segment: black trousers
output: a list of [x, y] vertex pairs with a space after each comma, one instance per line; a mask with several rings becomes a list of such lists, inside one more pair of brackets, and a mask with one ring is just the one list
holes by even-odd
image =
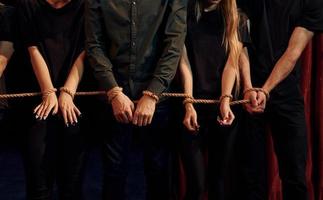
[[241, 154], [242, 173], [244, 181], [242, 185], [245, 186], [243, 191], [245, 199], [250, 200], [263, 200], [268, 198], [267, 172], [268, 168], [266, 149], [267, 139], [266, 131], [268, 126], [271, 128], [272, 137], [274, 142], [274, 148], [278, 159], [279, 169], [279, 173], [282, 180], [283, 192], [284, 200], [304, 200], [308, 199], [305, 176], [306, 166], [307, 143], [306, 128], [303, 99], [296, 85], [288, 90], [277, 92], [274, 91], [264, 114], [253, 116], [246, 114], [246, 128], [242, 138], [241, 138], [243, 154]]
[[[203, 200], [206, 192], [208, 191], [208, 200], [220, 200], [229, 199], [230, 186], [228, 173], [230, 172], [230, 161], [232, 157], [234, 143], [236, 134], [238, 130], [238, 120], [236, 119], [232, 126], [226, 127], [220, 126], [216, 119], [218, 110], [214, 109], [210, 109], [209, 105], [203, 105], [197, 108], [200, 131], [195, 135], [184, 130], [183, 135], [181, 154], [187, 181], [186, 184], [187, 187], [185, 196], [185, 200]], [[208, 156], [206, 162], [206, 151]]]
[[74, 125], [76, 126], [65, 127], [63, 120], [56, 116], [51, 116], [45, 121], [35, 121], [27, 135], [26, 148], [24, 152], [24, 158], [26, 178], [27, 194], [27, 200], [46, 200], [53, 199], [53, 187], [55, 182], [57, 183], [58, 195], [58, 199], [63, 200], [81, 200], [81, 189], [82, 187], [81, 180], [84, 152], [85, 150], [84, 137], [80, 130], [80, 124]]
[[121, 124], [116, 121], [112, 113], [111, 107], [107, 106], [105, 116], [107, 121], [106, 125], [108, 125], [105, 134], [103, 149], [104, 184], [103, 189], [103, 198], [106, 200], [123, 200], [127, 199], [126, 192], [126, 183], [129, 167], [129, 158], [131, 151], [134, 137], [139, 138], [140, 145], [142, 145], [143, 153], [144, 171], [146, 183], [146, 200], [166, 200], [170, 199], [170, 183], [169, 168], [170, 164], [171, 134], [169, 130], [170, 120], [170, 107], [167, 102], [165, 102], [157, 105], [152, 124], [146, 127], [138, 127], [128, 124]]

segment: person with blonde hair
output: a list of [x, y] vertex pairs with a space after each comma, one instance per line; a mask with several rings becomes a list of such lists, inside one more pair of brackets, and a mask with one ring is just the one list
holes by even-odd
[[[179, 70], [179, 72], [184, 88], [184, 92], [196, 98], [209, 99], [220, 99], [221, 104], [220, 107], [213, 105], [193, 105], [190, 98], [184, 99], [185, 111], [185, 116], [183, 122], [186, 128], [183, 134], [182, 157], [187, 180], [187, 192], [185, 198], [187, 200], [202, 200], [207, 190], [209, 195], [210, 200], [218, 199], [216, 200], [226, 199], [227, 195], [225, 193], [224, 182], [229, 156], [237, 129], [238, 123], [234, 121], [235, 115], [231, 109], [229, 103], [236, 97], [240, 87], [240, 70], [244, 76], [248, 71], [249, 63], [243, 48], [249, 41], [246, 19], [239, 14], [235, 0], [194, 0], [189, 3], [188, 28], [186, 42], [186, 47], [183, 52]], [[208, 167], [205, 166], [204, 152], [208, 150]], [[244, 85], [250, 84], [242, 76]]]

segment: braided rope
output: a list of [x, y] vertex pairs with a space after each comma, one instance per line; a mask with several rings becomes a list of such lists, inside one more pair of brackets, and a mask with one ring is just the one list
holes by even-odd
[[[33, 93], [29, 93], [9, 94], [0, 94], [0, 99], [9, 99], [18, 98], [31, 97], [40, 96], [43, 94], [39, 92], [35, 92]], [[77, 92], [76, 91], [75, 96], [91, 96], [102, 95], [106, 95], [106, 92], [104, 91], [90, 91], [88, 92]], [[220, 102], [219, 100], [199, 99], [192, 99], [191, 103], [192, 102], [194, 104], [219, 104]], [[159, 96], [164, 97], [184, 98], [190, 98], [191, 96], [187, 94], [181, 93], [163, 93]], [[233, 101], [229, 104], [232, 105], [236, 105], [245, 104], [249, 103], [249, 100], [240, 100], [236, 101]]]

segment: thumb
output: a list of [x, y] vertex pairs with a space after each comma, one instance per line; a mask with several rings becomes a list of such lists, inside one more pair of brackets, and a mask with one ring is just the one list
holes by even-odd
[[258, 106], [258, 102], [255, 96], [251, 96], [251, 103], [252, 107], [257, 107]]

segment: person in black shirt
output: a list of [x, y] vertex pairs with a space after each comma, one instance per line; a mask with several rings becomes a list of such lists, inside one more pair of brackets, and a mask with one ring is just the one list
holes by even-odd
[[[187, 0], [133, 0], [129, 1], [111, 0], [107, 1], [93, 0], [87, 0], [86, 15], [87, 52], [92, 68], [101, 88], [107, 91], [107, 97], [112, 106], [107, 106], [106, 114], [109, 119], [104, 148], [104, 165], [105, 172], [104, 199], [122, 200], [126, 198], [125, 188], [127, 173], [127, 163], [130, 152], [130, 146], [133, 136], [142, 138], [144, 153], [144, 164], [147, 183], [147, 199], [158, 200], [169, 200], [169, 175], [168, 170], [170, 152], [169, 145], [171, 138], [168, 130], [170, 115], [169, 101], [159, 98], [160, 94], [168, 91], [170, 83], [175, 75], [185, 37], [186, 23], [186, 8]], [[139, 99], [136, 105], [132, 102]]]
[[[58, 195], [59, 199], [77, 200], [81, 199], [81, 173], [84, 150], [84, 142], [78, 119], [81, 113], [74, 103], [73, 98], [83, 73], [85, 56], [84, 47], [84, 24], [83, 11], [84, 7], [83, 0], [63, 0], [59, 1], [47, 0], [20, 0], [17, 6], [23, 41], [28, 50], [33, 68], [42, 93], [42, 102], [34, 109], [35, 119], [28, 134], [27, 143], [27, 149], [25, 157], [26, 182], [27, 186], [27, 199], [52, 199], [53, 189], [53, 185], [56, 180], [58, 187]], [[59, 97], [56, 96], [56, 88], [60, 88], [60, 92]], [[60, 111], [59, 115], [56, 114]]]
[[[13, 40], [14, 40], [12, 31], [14, 12], [15, 14], [15, 10], [13, 7], [5, 6], [4, 4], [0, 3], [0, 94], [2, 94], [6, 93], [4, 71], [14, 51]], [[4, 118], [5, 112], [8, 107], [8, 102], [4, 99], [0, 99], [0, 122]]]
[[[264, 115], [247, 116], [247, 131], [243, 145], [245, 146], [246, 156], [243, 162], [248, 164], [245, 169], [246, 178], [245, 189], [247, 199], [267, 199], [266, 172], [266, 144], [265, 123], [269, 123], [271, 130], [279, 165], [280, 176], [282, 180], [283, 192], [283, 196], [285, 200], [306, 200], [308, 197], [305, 176], [307, 144], [306, 129], [303, 98], [299, 89], [300, 69], [299, 57], [315, 32], [323, 30], [323, 9], [321, 0], [259, 0], [255, 1], [247, 0], [239, 0], [238, 2], [241, 7], [246, 13], [250, 19], [251, 37], [253, 44], [250, 48], [251, 78], [254, 87], [262, 88], [262, 91], [252, 88], [245, 89], [245, 99], [257, 100], [257, 104], [245, 106], [250, 113], [260, 112], [264, 112]], [[270, 100], [266, 102], [270, 94]]]
[[[213, 105], [199, 105], [193, 106], [188, 97], [184, 102], [186, 112], [183, 122], [187, 130], [183, 134], [183, 141], [182, 158], [186, 174], [187, 184], [187, 192], [185, 196], [185, 200], [203, 200], [207, 190], [206, 185], [206, 180], [208, 180], [208, 192], [210, 200], [215, 200], [228, 199], [229, 194], [225, 193], [224, 181], [230, 152], [233, 148], [234, 136], [238, 126], [237, 120], [233, 123], [235, 116], [231, 110], [229, 104], [233, 97], [232, 92], [235, 82], [237, 91], [239, 87], [239, 66], [242, 68], [249, 68], [249, 63], [242, 45], [250, 43], [246, 17], [238, 12], [235, 0], [222, 0], [218, 1], [198, 0], [193, 0], [189, 2], [188, 14], [188, 27], [186, 41], [186, 46], [187, 50], [184, 48], [179, 71], [184, 87], [184, 92], [199, 99], [220, 99], [221, 103], [220, 108]], [[208, 173], [206, 170], [203, 152], [208, 150]], [[222, 116], [222, 119], [217, 119], [218, 115]]]

